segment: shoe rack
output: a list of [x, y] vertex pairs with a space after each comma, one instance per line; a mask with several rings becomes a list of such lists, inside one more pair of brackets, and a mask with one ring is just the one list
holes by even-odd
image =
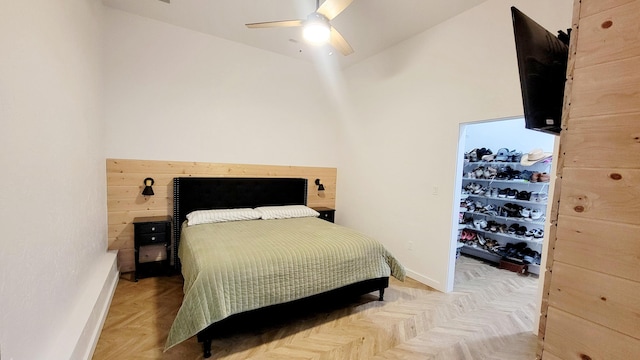
[[458, 247], [462, 253], [474, 256], [498, 264], [502, 258], [507, 258], [528, 264], [529, 272], [539, 274], [540, 256], [542, 249], [549, 184], [549, 173], [551, 169], [551, 158], [526, 167], [520, 163], [520, 153], [516, 152], [505, 161], [470, 161], [467, 155], [463, 167], [459, 225], [459, 234]]

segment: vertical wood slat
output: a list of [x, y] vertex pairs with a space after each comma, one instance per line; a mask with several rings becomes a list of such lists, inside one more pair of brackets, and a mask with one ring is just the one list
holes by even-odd
[[580, 55], [576, 60], [576, 69], [628, 58], [640, 56], [640, 22], [636, 19], [640, 9], [640, 3], [632, 1], [625, 4], [580, 19], [579, 48]]
[[[601, 115], [608, 115], [640, 112], [640, 93], [639, 89], [640, 79], [640, 73], [636, 70], [640, 68], [640, 56], [624, 59], [583, 68], [576, 68], [574, 72], [571, 99], [570, 118], [576, 118]], [[580, 53], [575, 56], [579, 57]]]
[[559, 210], [561, 214], [584, 218], [608, 220], [608, 221], [632, 224], [640, 222], [640, 216], [640, 169], [606, 169], [572, 168], [565, 167], [563, 174], [563, 185]]
[[557, 309], [550, 306], [547, 321], [543, 359], [548, 360], [544, 355], [547, 351], [562, 359], [640, 359], [640, 340], [631, 337], [606, 327], [592, 323], [584, 319]]
[[586, 117], [573, 122], [570, 130], [571, 136], [563, 138], [562, 147], [564, 154], [564, 165], [568, 167], [597, 168], [637, 168], [640, 163], [640, 112], [628, 114]]
[[636, 0], [581, 0], [581, 17], [588, 17], [626, 4], [634, 2]]
[[555, 261], [560, 261], [564, 263], [582, 267], [591, 270], [635, 281], [640, 283], [640, 268], [638, 264], [640, 257], [640, 225], [612, 223], [606, 221], [562, 216], [560, 217], [554, 254]]
[[[593, 322], [608, 328], [614, 328], [619, 332], [640, 340], [640, 327], [638, 323], [640, 316], [640, 303], [635, 296], [640, 293], [640, 283], [633, 281], [566, 264], [556, 261], [553, 272], [553, 276], [550, 288], [549, 305], [565, 312], [584, 318], [588, 318]], [[588, 282], [583, 281], [584, 278], [589, 278]]]
[[[171, 215], [173, 206], [172, 191], [172, 178], [190, 176], [199, 177], [292, 177], [305, 178], [309, 181], [307, 200], [308, 205], [335, 208], [335, 196], [337, 173], [336, 168], [318, 167], [209, 163], [147, 160], [107, 159], [106, 163], [107, 179], [107, 199], [109, 248], [119, 250], [118, 256], [120, 272], [134, 271], [133, 244], [133, 229], [132, 220], [137, 216]], [[146, 197], [142, 196], [143, 180], [147, 177], [154, 178], [154, 196]], [[320, 179], [325, 188], [325, 192], [319, 193], [314, 183], [316, 178]]]

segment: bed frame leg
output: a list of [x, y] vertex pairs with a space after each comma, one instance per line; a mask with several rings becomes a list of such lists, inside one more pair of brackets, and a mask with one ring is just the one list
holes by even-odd
[[384, 301], [384, 293], [385, 289], [383, 288], [382, 287], [379, 291], [379, 301]]
[[204, 339], [203, 342], [203, 356], [204, 358], [208, 358], [211, 357], [212, 353], [211, 352], [212, 339]]

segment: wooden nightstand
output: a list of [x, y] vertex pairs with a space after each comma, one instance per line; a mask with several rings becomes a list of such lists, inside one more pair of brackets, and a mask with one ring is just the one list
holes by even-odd
[[324, 207], [314, 207], [313, 209], [320, 213], [320, 214], [319, 218], [330, 222], [334, 223], [335, 217], [335, 209]]
[[[154, 217], [138, 217], [133, 219], [134, 229], [135, 278], [135, 282], [140, 278], [163, 275], [167, 274], [169, 269], [170, 255], [171, 231], [171, 216], [156, 216]], [[140, 262], [141, 252], [141, 247], [158, 250], [153, 257], [154, 251], [149, 252], [151, 261], [146, 261]]]

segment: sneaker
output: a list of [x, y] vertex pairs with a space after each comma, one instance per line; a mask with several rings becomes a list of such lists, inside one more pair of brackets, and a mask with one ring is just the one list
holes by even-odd
[[542, 216], [542, 211], [538, 209], [532, 209], [530, 213], [530, 217], [535, 220], [540, 219]]
[[517, 193], [516, 198], [519, 200], [529, 201], [531, 196], [531, 192], [523, 191], [521, 191]]

